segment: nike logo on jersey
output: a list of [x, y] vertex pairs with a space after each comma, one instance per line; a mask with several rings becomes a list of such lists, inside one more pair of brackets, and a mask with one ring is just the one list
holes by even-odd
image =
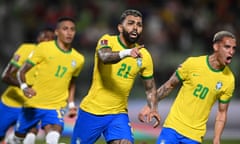
[[193, 73], [192, 76], [201, 76], [199, 74]]

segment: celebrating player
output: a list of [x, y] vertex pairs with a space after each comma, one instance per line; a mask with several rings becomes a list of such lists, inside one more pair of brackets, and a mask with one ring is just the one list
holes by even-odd
[[[215, 34], [213, 40], [213, 52], [211, 55], [207, 55], [196, 57], [190, 57], [183, 62], [169, 80], [162, 85], [157, 91], [158, 98], [160, 100], [167, 96], [176, 86], [180, 81], [182, 84], [181, 88], [164, 123], [163, 128], [158, 139], [157, 144], [167, 144], [172, 143], [179, 144], [184, 143], [199, 144], [201, 143], [206, 132], [206, 124], [212, 107], [217, 100], [218, 102], [218, 109], [215, 122], [215, 128], [213, 144], [220, 144], [220, 140], [227, 118], [227, 114], [229, 103], [235, 87], [235, 79], [233, 74], [228, 65], [230, 64], [236, 48], [236, 37], [231, 33], [227, 31], [220, 31]], [[148, 106], [145, 106], [139, 114], [139, 119], [144, 122], [145, 115], [150, 111]]]
[[92, 84], [88, 93], [81, 102], [77, 120], [75, 124], [74, 130], [71, 142], [73, 144], [93, 144], [103, 134], [107, 143], [130, 144], [134, 143], [133, 135], [131, 130], [131, 126], [127, 112], [128, 102], [128, 97], [134, 82], [136, 76], [139, 74], [143, 80], [147, 97], [148, 105], [151, 109], [151, 113], [149, 116], [149, 120], [156, 118], [156, 122], [154, 126], [158, 125], [160, 121], [160, 117], [157, 110], [156, 88], [153, 73], [153, 65], [151, 56], [147, 50], [147, 49], [137, 43], [137, 41], [141, 35], [143, 27], [142, 14], [136, 10], [129, 9], [123, 12], [120, 19], [120, 23], [118, 26], [119, 35], [110, 35], [106, 34], [101, 37], [97, 44], [95, 55], [95, 61]]

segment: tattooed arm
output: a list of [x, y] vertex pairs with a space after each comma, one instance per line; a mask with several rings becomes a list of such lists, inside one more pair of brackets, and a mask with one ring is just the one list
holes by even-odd
[[126, 49], [121, 51], [112, 51], [112, 49], [110, 48], [103, 48], [98, 50], [98, 56], [103, 63], [108, 64], [113, 64], [118, 62], [122, 59], [126, 57], [132, 57], [134, 58], [141, 57], [140, 50], [143, 46], [144, 45], [141, 45], [130, 49]]
[[179, 80], [176, 75], [176, 72], [174, 72], [168, 81], [163, 84], [162, 86], [157, 89], [157, 93], [158, 101], [162, 100], [163, 99], [170, 94], [170, 93], [177, 85], [180, 81]]
[[[180, 81], [179, 80], [176, 75], [176, 72], [174, 72], [174, 73], [170, 78], [169, 80], [164, 83], [161, 87], [157, 89], [157, 101], [160, 101], [161, 100], [170, 94], [170, 93], [176, 86]], [[149, 105], [150, 104], [146, 105], [141, 109], [141, 110], [138, 115], [138, 119], [142, 122], [146, 122], [149, 123], [151, 119], [149, 119], [149, 114], [151, 118], [151, 113], [152, 113]], [[154, 127], [158, 126], [160, 122], [158, 121]], [[161, 120], [160, 116], [159, 119]]]
[[158, 99], [156, 93], [156, 87], [154, 78], [150, 79], [148, 79], [143, 82], [144, 83], [145, 91], [147, 98], [147, 104], [150, 109], [150, 111], [148, 115], [146, 115], [146, 120], [147, 122], [151, 122], [154, 117], [155, 121], [155, 122], [153, 126], [154, 128], [160, 125], [160, 122], [161, 118], [158, 112]]

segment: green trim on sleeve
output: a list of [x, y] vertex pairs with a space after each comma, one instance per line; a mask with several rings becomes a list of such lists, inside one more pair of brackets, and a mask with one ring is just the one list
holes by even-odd
[[147, 80], [145, 79], [149, 79], [153, 78], [153, 75], [149, 76], [140, 76], [141, 78]]
[[183, 81], [178, 71], [179, 70], [176, 70], [176, 74], [177, 78], [181, 81]]
[[219, 102], [224, 104], [229, 103], [231, 99], [227, 100], [219, 100]]
[[99, 50], [105, 48], [110, 48], [111, 50], [111, 47], [109, 46], [104, 46], [100, 48], [99, 49]]
[[20, 68], [20, 66], [16, 61], [12, 60], [11, 59], [10, 64], [11, 64], [18, 68]]
[[28, 59], [25, 61], [33, 66], [36, 64]]

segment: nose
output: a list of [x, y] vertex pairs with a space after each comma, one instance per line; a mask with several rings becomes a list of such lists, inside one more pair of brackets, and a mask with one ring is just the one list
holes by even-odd
[[235, 52], [235, 47], [232, 47], [229, 52], [230, 52], [230, 53], [232, 56]]

